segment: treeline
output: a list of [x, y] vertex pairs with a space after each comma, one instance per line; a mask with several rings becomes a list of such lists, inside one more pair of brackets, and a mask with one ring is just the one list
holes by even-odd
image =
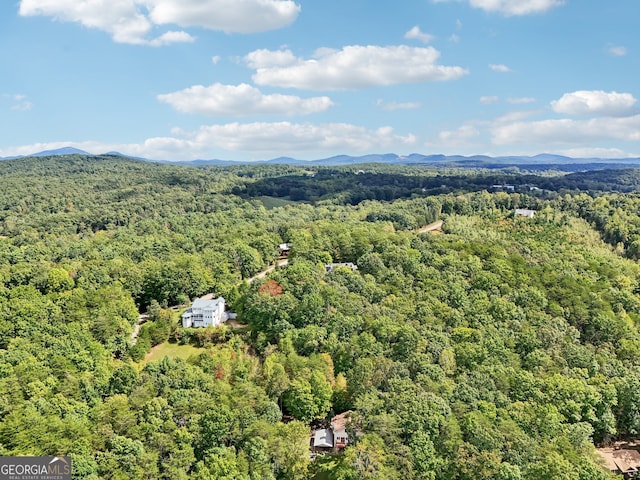
[[316, 202], [322, 200], [336, 200], [342, 203], [354, 205], [366, 200], [390, 201], [413, 196], [430, 196], [451, 193], [459, 193], [485, 190], [492, 191], [507, 191], [533, 194], [540, 196], [550, 192], [579, 191], [607, 192], [611, 191], [630, 192], [640, 188], [640, 170], [632, 169], [581, 172], [562, 175], [557, 172], [553, 175], [538, 175], [476, 170], [471, 170], [466, 173], [447, 174], [439, 171], [415, 169], [411, 173], [369, 172], [351, 167], [342, 169], [316, 168], [307, 173], [265, 178], [233, 187], [232, 192], [245, 198], [268, 196], [288, 199], [294, 201]]

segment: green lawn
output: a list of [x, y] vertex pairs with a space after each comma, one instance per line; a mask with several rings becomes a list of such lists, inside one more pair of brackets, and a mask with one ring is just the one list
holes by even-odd
[[279, 207], [284, 206], [290, 204], [296, 204], [297, 202], [285, 199], [273, 197], [265, 196], [261, 196], [256, 198], [261, 201], [265, 207], [265, 208], [270, 209]]
[[174, 343], [165, 342], [152, 348], [150, 352], [145, 357], [142, 363], [146, 363], [163, 359], [164, 357], [175, 358], [181, 358], [186, 359], [193, 355], [196, 355], [204, 351], [204, 349], [190, 345], [182, 345]]

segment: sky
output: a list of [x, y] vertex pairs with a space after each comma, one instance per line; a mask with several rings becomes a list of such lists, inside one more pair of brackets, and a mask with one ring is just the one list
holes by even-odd
[[156, 160], [188, 161], [197, 159], [262, 160], [285, 156], [309, 160], [339, 155], [395, 154], [522, 155], [552, 153], [578, 157], [640, 157], [640, 65], [640, 0], [283, 0], [5, 0], [0, 3], [0, 158], [71, 146], [96, 154], [113, 151]]

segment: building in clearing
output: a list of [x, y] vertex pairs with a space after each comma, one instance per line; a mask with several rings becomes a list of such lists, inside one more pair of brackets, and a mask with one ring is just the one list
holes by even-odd
[[639, 478], [640, 470], [640, 453], [637, 449], [631, 448], [617, 448], [598, 448], [596, 451], [602, 459], [605, 467], [614, 473], [617, 474], [623, 475], [624, 479], [634, 479]]
[[346, 447], [348, 443], [348, 435], [346, 431], [346, 427], [350, 422], [351, 411], [347, 411], [335, 416], [331, 420], [331, 426], [333, 431], [334, 439], [334, 444], [336, 449], [342, 449]]
[[283, 244], [279, 244], [279, 258], [284, 258], [288, 257], [289, 254], [291, 249], [291, 244], [287, 243], [281, 243]]
[[333, 272], [335, 268], [344, 267], [351, 269], [352, 271], [356, 271], [358, 266], [351, 262], [346, 262], [344, 263], [334, 263], [326, 264], [325, 267], [325, 271], [328, 273]]
[[182, 326], [185, 328], [217, 326], [226, 321], [225, 306], [225, 299], [221, 297], [214, 299], [206, 299], [200, 298], [195, 300], [190, 308], [182, 314]]
[[333, 449], [334, 443], [334, 437], [333, 433], [331, 429], [319, 429], [314, 432], [312, 439], [312, 451], [327, 451]]
[[530, 218], [534, 218], [535, 214], [535, 210], [525, 209], [516, 209], [515, 212], [515, 217], [520, 216]]

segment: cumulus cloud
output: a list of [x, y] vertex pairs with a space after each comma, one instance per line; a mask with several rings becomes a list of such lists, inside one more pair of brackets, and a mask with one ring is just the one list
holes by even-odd
[[385, 111], [407, 110], [420, 108], [423, 105], [419, 102], [405, 102], [401, 103], [395, 102], [385, 102], [380, 99], [375, 103], [379, 108]]
[[607, 92], [599, 90], [588, 91], [582, 90], [564, 94], [560, 99], [551, 102], [552, 109], [558, 113], [573, 115], [622, 116], [633, 114], [636, 101], [633, 95], [629, 93]]
[[32, 110], [33, 106], [32, 102], [28, 100], [26, 95], [22, 94], [2, 94], [2, 97], [8, 100], [11, 104], [9, 109], [16, 111], [25, 111]]
[[471, 139], [479, 136], [481, 134], [476, 127], [471, 125], [464, 125], [453, 131], [444, 131], [440, 132], [438, 136], [441, 143], [451, 145], [461, 144], [465, 144]]
[[304, 115], [324, 111], [331, 107], [333, 103], [330, 98], [325, 96], [304, 99], [296, 96], [277, 94], [265, 95], [258, 89], [247, 84], [227, 85], [217, 83], [207, 87], [198, 85], [179, 91], [167, 94], [157, 95], [158, 100], [167, 103], [180, 112], [196, 114], [242, 116], [260, 114]]
[[536, 102], [536, 99], [532, 97], [511, 97], [506, 99], [507, 103], [516, 105], [521, 104], [528, 104]]
[[96, 154], [111, 151], [119, 151], [129, 155], [153, 159], [173, 160], [177, 161], [186, 160], [218, 158], [222, 155], [231, 155], [235, 158], [270, 158], [282, 155], [296, 156], [300, 159], [310, 155], [316, 157], [349, 152], [356, 154], [384, 150], [400, 150], [416, 146], [417, 139], [413, 134], [399, 135], [395, 133], [392, 127], [386, 126], [375, 129], [344, 123], [315, 124], [282, 122], [271, 123], [265, 122], [236, 123], [205, 125], [193, 131], [187, 132], [177, 129], [172, 131], [173, 136], [155, 137], [147, 139], [139, 143], [125, 144], [115, 144], [95, 142], [57, 142], [0, 149], [0, 156], [25, 155], [39, 151], [71, 146]]
[[422, 32], [419, 26], [413, 26], [409, 31], [405, 33], [404, 38], [409, 39], [415, 39], [420, 41], [424, 43], [428, 43], [432, 41], [435, 37], [430, 34]]
[[505, 65], [501, 64], [491, 64], [490, 63], [489, 68], [495, 72], [504, 73], [508, 73], [512, 71], [510, 68]]
[[493, 143], [499, 145], [527, 144], [540, 145], [591, 144], [597, 141], [640, 141], [640, 114], [628, 117], [610, 118], [595, 118], [582, 120], [566, 119], [552, 119], [528, 122], [517, 122], [509, 124], [497, 124], [492, 129]]
[[608, 158], [612, 159], [629, 157], [632, 156], [636, 157], [640, 155], [630, 155], [626, 152], [618, 148], [608, 148], [598, 147], [594, 148], [588, 147], [578, 147], [569, 149], [561, 150], [556, 153], [575, 158]]
[[252, 33], [281, 28], [290, 24], [296, 19], [300, 11], [301, 7], [291, 0], [235, 0], [231, 2], [227, 0], [146, 0], [143, 4], [149, 5], [149, 18], [157, 25], [175, 24], [185, 27], [201, 27], [228, 32], [245, 33]]
[[608, 49], [608, 53], [613, 56], [618, 57], [626, 56], [628, 52], [627, 51], [626, 47], [622, 46], [610, 46]]
[[275, 123], [233, 123], [222, 125], [203, 126], [196, 132], [195, 141], [199, 143], [212, 144], [230, 151], [269, 152], [298, 152], [319, 150], [326, 151], [346, 151], [367, 152], [399, 145], [413, 145], [417, 141], [413, 135], [402, 136], [396, 135], [391, 127], [383, 127], [373, 130], [364, 127], [343, 123], [319, 124], [296, 124], [288, 122], [277, 122]]
[[[544, 13], [554, 8], [564, 4], [564, 0], [467, 0], [471, 7], [481, 9], [488, 12], [496, 13], [500, 13], [506, 16], [517, 16]], [[436, 3], [455, 1], [456, 0], [432, 0]]]
[[174, 43], [187, 43], [194, 42], [195, 38], [183, 31], [169, 31], [154, 39], [147, 42], [148, 45], [153, 46], [161, 46], [168, 45]]
[[154, 27], [174, 24], [184, 28], [189, 27], [200, 27], [227, 32], [248, 33], [257, 32], [280, 28], [290, 24], [296, 19], [301, 7], [291, 0], [235, 0], [231, 6], [229, 0], [45, 0], [20, 0], [19, 14], [25, 16], [48, 16], [62, 21], [77, 22], [88, 28], [95, 28], [109, 33], [115, 42], [142, 45], [159, 46], [177, 42], [193, 41], [193, 37], [185, 32], [170, 31], [151, 39], [147, 38]]
[[259, 50], [251, 53], [245, 57], [246, 63], [257, 71], [252, 78], [256, 84], [292, 88], [315, 90], [335, 90], [354, 89], [373, 86], [384, 86], [397, 84], [453, 80], [468, 74], [467, 70], [458, 66], [444, 66], [436, 64], [440, 53], [432, 47], [386, 46], [344, 46], [341, 50], [322, 49], [315, 52], [314, 58], [310, 59], [297, 58], [288, 50], [277, 51]]
[[497, 96], [481, 96], [479, 100], [481, 103], [486, 105], [498, 102], [499, 101], [499, 97]]

